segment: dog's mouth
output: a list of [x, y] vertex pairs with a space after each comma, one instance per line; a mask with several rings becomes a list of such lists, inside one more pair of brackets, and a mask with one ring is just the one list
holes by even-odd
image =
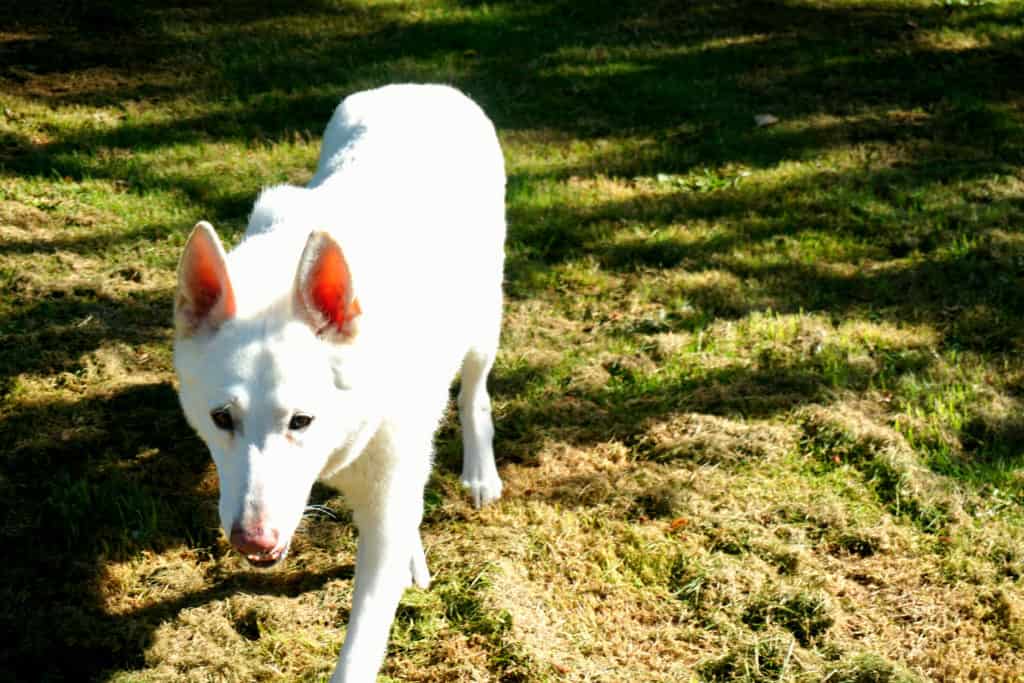
[[245, 554], [244, 556], [251, 566], [260, 569], [269, 569], [281, 563], [285, 559], [290, 545], [286, 544], [267, 553], [261, 553]]

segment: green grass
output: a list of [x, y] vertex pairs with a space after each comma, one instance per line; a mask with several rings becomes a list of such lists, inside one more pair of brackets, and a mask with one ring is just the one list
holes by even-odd
[[[483, 512], [472, 511], [457, 481], [460, 446], [454, 417], [441, 430], [423, 530], [435, 587], [408, 593], [398, 613], [383, 681], [813, 681], [1015, 680], [1024, 669], [1024, 298], [1024, 7], [1013, 1], [872, 0], [505, 2], [313, 0], [168, 3], [66, 0], [37, 6], [0, 2], [0, 512], [6, 560], [0, 574], [0, 630], [12, 634], [0, 655], [0, 672], [35, 671], [40, 681], [327, 680], [345, 632], [355, 548], [350, 519], [308, 518], [283, 572], [254, 576], [231, 554], [216, 525], [216, 476], [202, 445], [183, 422], [172, 385], [170, 312], [176, 260], [190, 227], [204, 218], [235, 242], [261, 186], [309, 179], [326, 119], [346, 93], [399, 80], [453, 82], [478, 100], [497, 124], [509, 168], [506, 312], [502, 349], [492, 381], [505, 500]], [[318, 488], [313, 497], [341, 511], [344, 501]], [[768, 113], [779, 122], [758, 128], [754, 116]]]

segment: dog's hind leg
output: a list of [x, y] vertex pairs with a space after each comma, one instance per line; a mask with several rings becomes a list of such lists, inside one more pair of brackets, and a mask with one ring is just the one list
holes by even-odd
[[487, 377], [493, 365], [497, 343], [496, 337], [492, 343], [482, 346], [473, 346], [464, 357], [461, 375], [461, 387], [458, 398], [459, 413], [462, 430], [463, 451], [462, 484], [469, 490], [475, 504], [478, 508], [500, 498], [502, 490], [502, 482], [497, 471], [493, 448], [494, 430], [491, 413], [491, 402], [486, 386]]
[[425, 552], [420, 534], [417, 533], [410, 563], [410, 570], [412, 583], [416, 586], [422, 589], [427, 589], [431, 581], [431, 576], [426, 561]]

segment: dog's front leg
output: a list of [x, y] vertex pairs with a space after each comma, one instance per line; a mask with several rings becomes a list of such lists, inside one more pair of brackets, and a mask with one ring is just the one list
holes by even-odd
[[429, 581], [418, 528], [422, 513], [422, 491], [415, 493], [407, 492], [405, 497], [390, 497], [391, 503], [385, 510], [376, 505], [354, 506], [353, 514], [359, 534], [354, 592], [348, 630], [336, 670], [331, 679], [331, 683], [373, 683], [386, 651], [390, 630], [399, 601], [411, 578], [424, 587]]
[[400, 599], [409, 581], [409, 547], [408, 534], [399, 534], [397, 529], [375, 528], [370, 525], [361, 525], [359, 539], [354, 593], [348, 630], [336, 670], [331, 679], [331, 683], [373, 683], [385, 654], [391, 625]]

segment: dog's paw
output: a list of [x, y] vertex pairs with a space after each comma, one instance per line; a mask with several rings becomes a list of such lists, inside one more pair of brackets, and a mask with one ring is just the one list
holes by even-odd
[[426, 561], [425, 554], [421, 543], [414, 552], [410, 562], [410, 568], [412, 584], [422, 589], [427, 589], [431, 581], [431, 576]]
[[480, 508], [499, 499], [501, 496], [503, 485], [499, 476], [495, 473], [491, 476], [486, 476], [468, 477], [464, 475], [461, 479], [462, 486], [469, 491], [476, 508]]

